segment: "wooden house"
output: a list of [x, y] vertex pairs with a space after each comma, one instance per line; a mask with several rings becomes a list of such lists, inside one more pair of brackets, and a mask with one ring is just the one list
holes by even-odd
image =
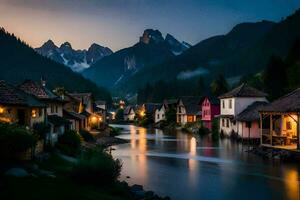
[[260, 102], [267, 102], [266, 96], [268, 95], [256, 89], [245, 84], [243, 84], [229, 92], [224, 94], [219, 97], [220, 101], [220, 108], [219, 123], [220, 131], [224, 134], [229, 136], [233, 133], [238, 134], [239, 130], [240, 130], [236, 122], [236, 117], [249, 106], [255, 102], [259, 101]]
[[16, 123], [22, 126], [26, 126], [32, 128], [35, 123], [46, 123], [46, 105], [38, 99], [32, 95], [28, 94], [16, 87], [4, 81], [0, 81], [0, 121], [8, 123]]
[[216, 116], [218, 116], [220, 113], [220, 104], [218, 99], [213, 97], [207, 96], [205, 96], [203, 101], [201, 105], [202, 109], [202, 117], [201, 119], [203, 123], [203, 126], [209, 129], [210, 131], [212, 128], [212, 123]]
[[178, 99], [176, 110], [176, 122], [181, 125], [183, 125], [187, 123], [192, 123], [198, 121], [196, 120], [200, 120], [202, 113], [201, 114], [201, 109], [202, 97], [185, 96], [187, 97], [182, 97]]
[[263, 102], [257, 101], [248, 106], [248, 107], [239, 114], [236, 116], [235, 120], [237, 125], [237, 129], [238, 137], [244, 139], [259, 139], [260, 137], [260, 119], [259, 110], [263, 108], [264, 106], [268, 105], [268, 102], [262, 101]]
[[264, 107], [260, 111], [260, 127], [261, 145], [273, 148], [285, 149], [294, 150], [300, 150], [300, 143], [299, 134], [300, 127], [299, 123], [300, 117], [300, 88], [284, 96]]

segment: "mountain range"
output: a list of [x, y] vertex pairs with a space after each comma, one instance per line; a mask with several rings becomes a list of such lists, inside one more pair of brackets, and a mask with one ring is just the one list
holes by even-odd
[[171, 58], [181, 54], [192, 46], [185, 42], [180, 42], [171, 35], [167, 34], [165, 38], [160, 31], [151, 29], [145, 30], [137, 43], [131, 47], [126, 48], [118, 51], [109, 56], [107, 56], [93, 64], [91, 67], [83, 71], [83, 75], [98, 84], [110, 88], [114, 88], [124, 83], [131, 77], [145, 67], [159, 64]]
[[42, 77], [47, 83], [47, 87], [53, 89], [56, 87], [63, 87], [67, 90], [71, 92], [92, 92], [97, 99], [105, 100], [111, 103], [111, 98], [110, 94], [107, 90], [103, 88], [98, 86], [89, 80], [86, 79], [81, 75], [72, 71], [72, 70], [64, 65], [58, 63], [38, 54], [35, 50], [19, 39], [14, 36], [14, 35], [7, 32], [2, 28], [0, 28], [0, 69], [1, 71], [0, 76], [0, 80], [5, 80], [13, 84], [19, 84], [25, 80], [30, 79], [36, 81], [40, 81]]
[[[112, 84], [111, 90], [118, 94], [134, 94], [140, 88], [144, 87], [147, 83], [151, 84], [160, 80], [169, 81], [176, 79], [189, 79], [203, 77], [208, 84], [219, 74], [223, 74], [231, 84], [238, 82], [242, 76], [258, 73], [264, 70], [271, 56], [275, 55], [284, 59], [295, 42], [300, 36], [300, 9], [293, 14], [283, 19], [279, 22], [263, 21], [251, 23], [242, 23], [237, 25], [225, 35], [218, 35], [204, 40], [189, 48], [179, 55], [163, 56], [163, 54], [154, 48], [152, 51], [158, 52], [157, 58], [164, 58], [157, 62], [150, 62], [132, 73], [125, 80], [116, 84]], [[103, 72], [107, 69], [113, 71], [107, 67], [115, 68], [116, 65], [110, 63], [112, 58], [115, 58], [117, 52], [97, 62], [88, 69], [83, 72], [86, 77], [94, 81], [98, 84], [102, 84], [107, 86], [118, 78], [122, 72], [117, 73], [116, 77], [109, 81], [106, 78], [110, 73]], [[145, 58], [149, 52], [143, 52]]]
[[107, 47], [104, 47], [94, 43], [86, 50], [85, 49], [81, 50], [74, 50], [69, 42], [62, 43], [60, 47], [56, 46], [52, 40], [48, 40], [48, 41], [44, 43], [41, 47], [35, 49], [38, 53], [55, 61], [61, 64], [63, 64], [71, 68], [73, 71], [80, 72], [89, 67], [96, 62], [100, 60], [106, 56], [110, 55], [114, 52], [113, 51]]

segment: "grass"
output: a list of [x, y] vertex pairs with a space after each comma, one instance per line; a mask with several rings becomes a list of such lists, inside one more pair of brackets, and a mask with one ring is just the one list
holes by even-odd
[[38, 164], [41, 169], [49, 170], [55, 172], [57, 178], [40, 178], [42, 177], [18, 178], [0, 177], [0, 199], [6, 199], [41, 200], [39, 199], [48, 200], [64, 200], [68, 199], [77, 200], [132, 200], [133, 198], [128, 189], [128, 188], [121, 183], [117, 183], [100, 187], [96, 186], [81, 184], [74, 182], [70, 179], [69, 174], [73, 167], [73, 164], [69, 162], [64, 160], [57, 155], [53, 154], [47, 161]]

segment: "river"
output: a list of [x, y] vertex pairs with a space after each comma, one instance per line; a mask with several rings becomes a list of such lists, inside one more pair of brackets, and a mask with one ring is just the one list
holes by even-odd
[[124, 129], [119, 137], [131, 141], [127, 144], [123, 144], [114, 146], [113, 156], [122, 160], [123, 164], [121, 179], [126, 181], [130, 184], [142, 184], [146, 190], [151, 190], [163, 196], [169, 196], [174, 200], [225, 199], [292, 199], [300, 199], [300, 164], [290, 163], [283, 163], [263, 160], [261, 157], [245, 152], [250, 147], [227, 139], [221, 140], [217, 142], [213, 142], [209, 136], [203, 137], [187, 134], [177, 131], [169, 133], [165, 133], [161, 130], [155, 129], [149, 129], [138, 127], [131, 125], [113, 125], [116, 127], [120, 127]]

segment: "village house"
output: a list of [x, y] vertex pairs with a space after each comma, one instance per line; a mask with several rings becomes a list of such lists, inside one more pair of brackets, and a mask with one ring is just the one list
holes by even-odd
[[210, 131], [212, 128], [212, 124], [215, 117], [216, 116], [220, 114], [220, 104], [218, 99], [213, 97], [206, 96], [203, 101], [201, 106], [202, 108], [202, 117], [201, 119], [203, 123], [203, 126], [209, 129]]
[[187, 123], [192, 123], [198, 121], [196, 120], [200, 120], [202, 114], [201, 111], [201, 104], [202, 98], [200, 97], [186, 96], [188, 97], [182, 97], [178, 99], [176, 111], [176, 122], [181, 125], [185, 125]]
[[33, 96], [28, 94], [16, 87], [4, 81], [0, 81], [0, 121], [7, 123], [16, 123], [22, 126], [26, 126], [33, 129], [34, 124], [39, 123], [46, 123], [46, 105]]
[[260, 119], [259, 110], [263, 108], [264, 106], [268, 105], [268, 102], [262, 101], [257, 101], [248, 106], [248, 107], [239, 114], [237, 116], [235, 119], [237, 126], [237, 131], [239, 138], [244, 139], [259, 139], [260, 137]]
[[155, 112], [155, 123], [159, 123], [158, 122], [166, 120], [166, 116], [167, 112], [171, 109], [174, 109], [175, 113], [176, 111], [177, 99], [168, 99], [164, 100], [162, 105], [157, 108]]
[[137, 112], [138, 118], [141, 119], [146, 116], [149, 118], [147, 119], [154, 122], [155, 118], [155, 111], [160, 105], [161, 104], [153, 103], [146, 103], [144, 104], [138, 108], [136, 112]]
[[[85, 116], [86, 118], [86, 120], [84, 120], [84, 125], [85, 129], [89, 131], [93, 129], [97, 129], [101, 128], [101, 124], [103, 123], [103, 116], [100, 116], [102, 115], [96, 113], [94, 109], [95, 109], [94, 97], [93, 97], [92, 93], [71, 93], [70, 95], [76, 99], [80, 101], [79, 110], [79, 112], [80, 114]], [[98, 112], [101, 113], [99, 110], [101, 109], [97, 109]]]
[[260, 109], [260, 119], [261, 127], [260, 131], [261, 141], [261, 145], [264, 146], [273, 148], [293, 150], [300, 150], [299, 132], [300, 128], [299, 122], [300, 118], [300, 88], [284, 96], [264, 107]]
[[65, 130], [70, 128], [70, 122], [64, 118], [63, 117], [63, 108], [65, 101], [60, 97], [55, 94], [47, 88], [46, 89], [46, 84], [43, 80], [41, 84], [40, 84], [31, 80], [26, 80], [20, 85], [19, 86], [20, 89], [29, 94], [34, 96], [42, 102], [47, 106], [46, 112], [47, 116], [47, 122], [50, 126], [50, 131], [46, 140], [52, 144], [54, 144], [58, 141], [58, 136], [64, 134]]
[[249, 106], [255, 102], [267, 102], [266, 96], [268, 96], [266, 94], [256, 89], [245, 84], [243, 84], [229, 92], [224, 94], [219, 97], [220, 101], [220, 108], [219, 123], [220, 132], [228, 136], [232, 134], [232, 133], [237, 134], [241, 136], [243, 133], [241, 127], [237, 125], [236, 117], [242, 112]]
[[86, 116], [79, 113], [82, 108], [81, 100], [79, 100], [70, 95], [64, 88], [56, 88], [55, 91], [55, 93], [59, 95], [65, 102], [64, 106], [63, 107], [63, 117], [71, 122], [70, 129], [78, 132], [82, 129], [86, 129], [86, 123], [87, 119]]
[[106, 123], [107, 113], [107, 106], [105, 101], [98, 100], [94, 102], [94, 111], [96, 114], [100, 116], [102, 124], [105, 124]]
[[124, 121], [128, 121], [131, 122], [135, 120], [135, 115], [136, 115], [135, 111], [135, 107], [133, 106], [127, 106], [124, 110]]
[[155, 113], [155, 118], [154, 122], [157, 123], [161, 121], [167, 120], [166, 119], [166, 115], [167, 109], [165, 104], [161, 104], [160, 106], [156, 108]]

